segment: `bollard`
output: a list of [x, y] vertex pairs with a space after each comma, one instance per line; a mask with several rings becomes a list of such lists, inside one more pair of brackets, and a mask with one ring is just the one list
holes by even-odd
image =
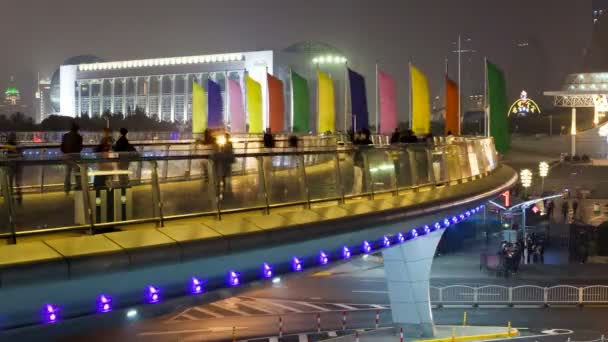
[[359, 331], [355, 331], [355, 341], [358, 342], [359, 342]]
[[232, 342], [236, 342], [236, 328], [237, 327], [233, 326], [232, 335]]
[[510, 337], [511, 337], [511, 323], [509, 320], [508, 325], [507, 336]]
[[321, 331], [321, 317], [319, 312], [317, 315], [317, 332], [320, 333]]
[[279, 337], [281, 338], [283, 335], [283, 323], [282, 318], [283, 317], [279, 316]]
[[452, 329], [452, 334], [451, 341], [454, 342], [455, 342], [456, 330], [456, 329], [454, 326]]
[[604, 342], [605, 340], [605, 339], [604, 335], [601, 335], [601, 342]]
[[343, 311], [342, 324], [342, 330], [345, 331], [346, 329], [346, 322], [347, 318], [346, 314], [347, 315], [346, 311]]
[[400, 342], [404, 342], [404, 335], [403, 328], [400, 328]]
[[380, 311], [378, 310], [376, 311], [375, 324], [375, 328], [378, 329], [379, 327]]
[[467, 326], [467, 313], [465, 310], [463, 317], [463, 326]]

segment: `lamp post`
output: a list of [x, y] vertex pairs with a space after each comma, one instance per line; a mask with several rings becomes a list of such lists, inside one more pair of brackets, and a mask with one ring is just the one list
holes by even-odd
[[[527, 264], [528, 262], [528, 245], [527, 238], [526, 215], [526, 211], [528, 207], [527, 205], [522, 205], [522, 223], [524, 243], [524, 263]], [[528, 169], [523, 169], [520, 173], [521, 184], [524, 188], [525, 192], [524, 193], [524, 197], [527, 197], [527, 189], [531, 186], [532, 180], [532, 172]]]
[[544, 181], [547, 176], [548, 176], [549, 168], [549, 164], [546, 162], [542, 161], [539, 165], [539, 174], [541, 178], [541, 196], [544, 192]]

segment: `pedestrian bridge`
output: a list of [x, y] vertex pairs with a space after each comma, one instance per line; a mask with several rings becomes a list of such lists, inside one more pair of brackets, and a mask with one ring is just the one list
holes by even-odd
[[[2, 187], [2, 235], [9, 244], [0, 248], [0, 326], [8, 329], [93, 315], [108, 315], [107, 311], [179, 300], [195, 303], [233, 294], [241, 288], [266, 281], [276, 275], [303, 272], [377, 251], [383, 252], [394, 323], [420, 335], [433, 335], [433, 324], [429, 298], [429, 276], [434, 252], [443, 232], [478, 214], [486, 201], [514, 185], [517, 177], [515, 171], [499, 163], [491, 139], [467, 138], [446, 144], [356, 148], [345, 146], [267, 149], [236, 151], [232, 170], [223, 178], [218, 172], [222, 156], [213, 152], [200, 150], [158, 152], [132, 155], [27, 156], [19, 160], [0, 160]], [[77, 165], [82, 190], [64, 194], [62, 183], [66, 164]], [[115, 176], [108, 189], [95, 189], [90, 174]], [[18, 189], [8, 183], [19, 172], [22, 178]], [[48, 186], [30, 182], [39, 178], [44, 173]]]

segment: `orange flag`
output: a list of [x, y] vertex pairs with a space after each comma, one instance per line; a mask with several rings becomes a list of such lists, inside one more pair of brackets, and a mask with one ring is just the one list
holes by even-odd
[[269, 101], [269, 125], [272, 132], [280, 132], [284, 131], [284, 103], [283, 86], [283, 82], [269, 74], [267, 74], [267, 78]]
[[458, 106], [458, 87], [457, 83], [453, 81], [446, 76], [445, 99], [445, 133], [446, 135], [450, 132], [455, 135], [460, 135], [460, 122]]

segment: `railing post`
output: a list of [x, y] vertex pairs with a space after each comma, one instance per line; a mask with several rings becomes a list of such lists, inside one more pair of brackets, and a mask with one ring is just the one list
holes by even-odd
[[578, 305], [581, 306], [583, 305], [584, 295], [584, 289], [583, 287], [579, 287], [578, 290]]
[[[45, 172], [45, 165], [43, 164], [41, 165], [40, 184], [40, 193], [43, 193], [44, 191]], [[41, 154], [42, 156], [46, 156], [47, 152], [47, 150], [46, 149], [42, 149]]]
[[265, 202], [265, 213], [268, 215], [270, 211], [270, 207], [268, 191], [267, 186], [264, 162], [263, 156], [258, 156], [257, 159], [258, 169], [258, 173], [260, 181], [259, 182], [262, 186], [263, 193]]
[[345, 204], [345, 196], [344, 187], [342, 182], [341, 175], [340, 161], [339, 152], [336, 152], [334, 157], [335, 159], [335, 163], [336, 167], [335, 170], [336, 188], [339, 192], [339, 193], [341, 204]]
[[[86, 164], [77, 164], [79, 170], [78, 171], [80, 174], [80, 186], [82, 195], [84, 215], [89, 224], [89, 234], [94, 234], [95, 226], [95, 221], [90, 198], [88, 176], [88, 169]], [[67, 165], [67, 167], [72, 167], [71, 165]]]
[[370, 169], [370, 167], [368, 155], [364, 149], [360, 152], [362, 153], [363, 167], [363, 180], [367, 181], [366, 182], [366, 185], [364, 190], [368, 190], [367, 187], [371, 187], [370, 188], [369, 190], [371, 194], [370, 196], [371, 200], [374, 200], [374, 183], [372, 173]]
[[[166, 181], [168, 177], [168, 171], [169, 161], [170, 160], [166, 159], [163, 164], [162, 177], [163, 180]], [[165, 156], [168, 156], [170, 151], [170, 146], [168, 143], [165, 147]]]
[[151, 179], [152, 183], [152, 190], [153, 212], [154, 216], [158, 218], [157, 226], [164, 227], [163, 210], [163, 204], [162, 204], [160, 188], [159, 184], [158, 169], [157, 160], [151, 161], [152, 165]]
[[12, 193], [12, 187], [11, 180], [9, 175], [10, 171], [5, 167], [0, 167], [0, 185], [4, 199], [7, 215], [10, 233], [11, 233], [11, 238], [9, 242], [11, 244], [16, 244], [15, 221], [14, 205]]
[[[141, 159], [137, 162], [136, 177], [141, 184], [142, 182], [142, 178], [141, 180], [142, 174], [143, 162]], [[143, 157], [145, 146], [142, 145], [139, 152]]]
[[514, 288], [510, 287], [508, 289], [508, 303], [511, 307], [513, 304], [513, 289]]
[[439, 296], [438, 294], [439, 300], [439, 304], [442, 304], [443, 302], [443, 288], [439, 288]]
[[217, 219], [221, 221], [221, 200], [222, 192], [220, 188], [221, 184], [221, 181], [217, 179], [216, 164], [216, 160], [211, 157], [208, 161], [208, 165], [209, 183], [212, 190], [212, 195], [214, 196], [215, 200], [217, 215]]
[[545, 306], [549, 305], [548, 304], [548, 293], [549, 289], [545, 287], [543, 293], [543, 301]]
[[473, 289], [473, 306], [478, 306], [479, 302], [479, 294], [478, 296], [479, 287], [478, 289], [477, 287]]
[[426, 149], [427, 160], [428, 170], [428, 174], [429, 182], [435, 185], [437, 184], [437, 180], [435, 176], [434, 168], [434, 164], [432, 155], [432, 151], [431, 147], [427, 146]]
[[413, 151], [409, 148], [406, 147], [406, 151], [408, 155], [410, 167], [411, 177], [411, 183], [414, 188], [417, 184], [418, 186], [418, 177], [417, 162], [416, 158], [415, 151]]
[[[188, 158], [187, 163], [187, 168], [185, 172], [185, 178], [189, 179], [191, 174], [192, 164], [192, 156], [193, 152], [192, 149], [193, 149], [192, 145], [190, 145], [188, 150], [189, 152], [190, 158]], [[197, 152], [198, 146], [199, 145], [195, 143], [194, 146], [194, 154], [198, 153]]]
[[300, 176], [302, 180], [306, 198], [306, 208], [309, 209], [311, 208], [310, 196], [310, 192], [308, 184], [307, 177], [306, 169], [304, 163], [304, 156], [301, 154], [298, 156], [301, 167], [300, 173], [301, 172]]

